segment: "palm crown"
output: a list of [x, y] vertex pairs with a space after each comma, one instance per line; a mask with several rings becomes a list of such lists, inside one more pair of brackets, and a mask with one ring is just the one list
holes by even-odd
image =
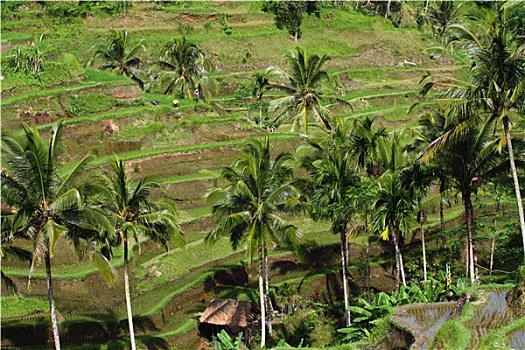
[[290, 52], [287, 57], [291, 67], [291, 72], [289, 73], [277, 68], [273, 70], [274, 74], [284, 80], [286, 85], [282, 85], [272, 84], [272, 88], [284, 92], [286, 96], [276, 99], [271, 102], [271, 110], [279, 110], [280, 112], [274, 122], [279, 122], [283, 119], [292, 119], [293, 130], [299, 125], [306, 134], [308, 130], [308, 119], [312, 117], [324, 128], [329, 130], [333, 127], [329, 111], [320, 104], [324, 97], [321, 85], [323, 81], [328, 80], [328, 75], [322, 66], [331, 58], [327, 55], [320, 56], [314, 55], [307, 56], [303, 49], [297, 47], [296, 52]]
[[211, 63], [205, 59], [203, 52], [193, 43], [183, 37], [180, 39], [175, 38], [171, 43], [167, 45], [165, 50], [157, 64], [164, 71], [160, 76], [161, 85], [167, 86], [165, 90], [166, 94], [173, 92], [175, 88], [180, 88], [186, 97], [191, 97], [192, 92], [197, 86], [196, 82], [200, 79], [203, 73], [211, 70]]
[[297, 190], [288, 182], [293, 176], [292, 168], [285, 162], [291, 158], [289, 154], [280, 154], [273, 162], [270, 158], [269, 138], [263, 143], [256, 140], [247, 143], [244, 148], [245, 153], [230, 166], [224, 168], [220, 178], [226, 180], [227, 186], [223, 189], [215, 189], [208, 194], [208, 198], [218, 200], [212, 207], [214, 214], [217, 218], [224, 218], [215, 230], [211, 232], [207, 239], [212, 241], [225, 234], [230, 234], [232, 245], [235, 249], [246, 241], [248, 248], [248, 254], [251, 260], [259, 245], [268, 247], [274, 244], [286, 244], [293, 235], [287, 235], [296, 229], [284, 221], [277, 214], [287, 203], [289, 199], [298, 194]]

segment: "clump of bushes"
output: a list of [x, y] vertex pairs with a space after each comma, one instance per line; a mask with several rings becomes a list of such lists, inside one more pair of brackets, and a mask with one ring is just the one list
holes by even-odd
[[93, 113], [104, 111], [109, 109], [117, 105], [116, 99], [100, 94], [82, 94], [78, 95], [72, 95], [68, 97], [66, 105], [66, 111], [69, 115], [76, 116], [84, 116]]

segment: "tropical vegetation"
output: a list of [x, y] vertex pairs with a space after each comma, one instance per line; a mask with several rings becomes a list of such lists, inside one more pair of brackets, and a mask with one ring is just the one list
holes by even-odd
[[[2, 347], [35, 348], [312, 348], [363, 349], [383, 346], [397, 336], [402, 348], [419, 346], [475, 348], [519, 347], [525, 317], [516, 306], [525, 246], [523, 223], [524, 127], [523, 2], [391, 1], [354, 2], [166, 2], [5, 2], [1, 6], [2, 54], [1, 276], [2, 280]], [[250, 310], [229, 318], [229, 324], [199, 323], [199, 315], [216, 298], [249, 301]], [[216, 310], [217, 319], [229, 310]], [[102, 283], [98, 269], [110, 284]]]

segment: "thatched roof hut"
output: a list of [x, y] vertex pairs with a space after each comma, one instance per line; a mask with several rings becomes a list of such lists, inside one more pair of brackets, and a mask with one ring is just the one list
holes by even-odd
[[238, 328], [236, 327], [244, 328], [248, 325], [248, 321], [250, 316], [251, 302], [228, 299], [217, 298], [212, 300], [199, 319], [199, 323], [206, 323], [214, 325], [225, 326], [231, 328]]

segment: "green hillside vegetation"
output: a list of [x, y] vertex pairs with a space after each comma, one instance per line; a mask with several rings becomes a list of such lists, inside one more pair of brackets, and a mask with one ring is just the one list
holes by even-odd
[[[442, 33], [431, 15], [448, 11], [440, 1], [405, 2], [392, 1], [391, 15], [385, 18], [386, 2], [314, 2], [319, 15], [303, 13], [298, 41], [285, 29], [277, 29], [270, 1], [2, 1], [1, 6], [2, 257], [1, 347], [7, 349], [49, 349], [54, 347], [46, 255], [51, 259], [57, 330], [63, 349], [134, 349], [177, 349], [248, 349], [269, 348], [383, 349], [408, 348], [419, 334], [396, 321], [396, 308], [418, 302], [454, 302], [469, 292], [473, 301], [437, 331], [434, 349], [525, 345], [517, 339], [524, 333], [524, 314], [498, 320], [498, 327], [482, 331], [469, 324], [493, 290], [508, 290], [519, 284], [519, 270], [524, 261], [524, 248], [503, 125], [508, 122], [521, 189], [525, 180], [525, 119], [523, 115], [525, 64], [521, 55], [516, 60], [517, 89], [502, 81], [497, 88], [487, 87], [486, 95], [508, 90], [502, 106], [508, 114], [489, 110], [500, 97], [460, 105], [465, 96], [474, 98], [486, 92], [453, 90], [460, 82], [477, 76], [467, 55], [458, 44], [452, 54], [438, 55], [428, 48], [462, 38]], [[215, 337], [222, 327], [200, 324], [199, 317], [214, 298], [251, 301], [251, 318], [240, 346], [227, 348], [224, 339]], [[41, 198], [31, 191], [24, 192], [12, 182], [30, 171], [19, 171], [27, 151], [15, 157], [14, 139], [23, 145], [28, 133], [52, 141], [59, 124], [61, 129], [56, 148], [42, 148], [39, 157], [56, 156], [39, 174], [44, 177], [54, 168], [57, 172], [37, 190], [51, 196]], [[156, 181], [145, 193], [151, 206], [131, 206], [111, 216], [99, 175], [109, 172], [116, 158], [123, 162], [123, 171], [136, 186], [143, 179]], [[286, 168], [266, 182], [260, 179], [272, 171], [261, 170], [259, 179], [250, 183], [248, 171], [266, 163], [241, 162], [253, 140], [268, 141], [272, 164], [282, 152], [291, 157], [281, 165]], [[311, 74], [292, 70], [291, 61], [303, 52], [310, 59], [330, 57], [317, 67], [318, 80], [305, 79], [296, 85], [276, 73]], [[237, 225], [244, 217], [225, 218], [257, 198], [247, 192], [250, 184], [270, 187], [258, 194], [266, 201], [251, 218], [252, 230]], [[172, 224], [139, 216], [170, 214], [183, 233], [184, 247], [175, 239], [163, 241], [162, 231]], [[482, 7], [499, 6], [474, 2], [448, 2], [458, 10], [451, 28], [469, 13], [482, 18]], [[186, 52], [191, 62], [180, 76], [175, 56], [163, 55], [184, 40], [195, 47]], [[525, 5], [520, 1], [510, 7], [509, 28], [520, 39], [520, 16], [525, 17]], [[53, 196], [46, 192], [59, 179], [69, 181], [75, 174], [83, 186], [76, 197], [68, 184]], [[134, 335], [130, 336], [124, 277], [129, 272]], [[261, 332], [261, 301], [268, 297], [274, 312]], [[261, 230], [255, 220], [266, 226], [275, 213], [279, 218], [277, 231]], [[348, 244], [347, 269], [341, 269], [341, 249]], [[432, 141], [459, 125], [436, 149]], [[35, 198], [21, 223], [14, 219]], [[22, 229], [37, 218], [50, 223]], [[293, 114], [304, 106], [306, 124]], [[212, 192], [220, 187], [230, 192], [230, 197]], [[110, 44], [126, 41], [121, 53]], [[234, 328], [229, 334], [232, 344], [240, 329]], [[35, 266], [30, 263], [34, 254], [41, 254]], [[289, 188], [274, 188], [282, 179]], [[301, 242], [289, 235], [297, 229]], [[158, 63], [171, 58], [173, 67]], [[224, 212], [217, 205], [230, 201]], [[82, 171], [67, 177], [80, 164]], [[257, 77], [269, 78], [260, 86]], [[286, 107], [290, 113], [277, 118]], [[28, 178], [28, 189], [36, 182]]]

